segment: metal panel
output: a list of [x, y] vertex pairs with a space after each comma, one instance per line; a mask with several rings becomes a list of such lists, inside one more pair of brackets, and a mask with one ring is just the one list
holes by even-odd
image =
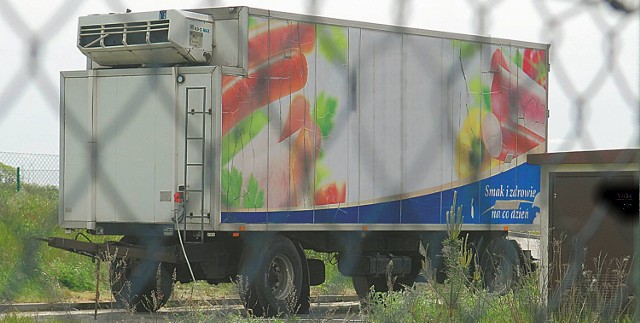
[[175, 152], [173, 145], [173, 113], [174, 107], [173, 80], [170, 74], [160, 75], [131, 76], [127, 75], [98, 78], [98, 95], [94, 109], [97, 113], [97, 139], [96, 216], [97, 222], [171, 222], [173, 201], [160, 201], [160, 191], [174, 191], [173, 178], [173, 165], [169, 162]]
[[227, 66], [241, 68], [246, 75], [248, 68], [247, 58], [248, 50], [248, 8], [244, 7], [231, 7], [227, 8], [197, 9], [191, 11], [208, 14], [212, 16], [214, 20], [214, 45], [211, 65]]
[[[72, 72], [62, 74], [62, 144], [62, 187], [60, 216], [61, 226], [69, 228], [94, 228], [96, 223], [172, 223], [174, 204], [171, 197], [177, 188], [185, 159], [179, 152], [180, 142], [184, 142], [184, 131], [180, 133], [179, 120], [184, 120], [184, 104], [182, 115], [177, 111], [180, 105], [175, 94], [177, 89], [176, 75], [182, 73], [187, 81], [185, 85], [197, 85], [206, 89], [206, 95], [200, 101], [201, 109], [211, 109], [211, 101], [220, 108], [220, 97], [212, 98], [211, 89], [214, 83], [220, 89], [219, 69], [208, 67], [189, 67], [185, 68], [136, 69]], [[206, 164], [212, 167], [219, 166], [219, 152], [213, 154], [209, 148]], [[207, 183], [216, 182], [214, 193], [219, 193], [219, 175], [209, 170]], [[213, 147], [211, 127], [208, 127], [207, 147]], [[208, 191], [206, 202], [217, 199]], [[212, 81], [212, 76], [217, 69], [216, 81]], [[216, 122], [220, 125], [220, 118], [217, 112]], [[219, 133], [212, 135], [219, 139]], [[184, 90], [182, 98], [186, 100]]]
[[61, 188], [59, 221], [61, 226], [67, 228], [85, 228], [90, 220], [91, 208], [91, 200], [90, 189], [92, 181], [90, 168], [91, 154], [91, 131], [92, 117], [90, 105], [91, 99], [91, 94], [88, 90], [87, 79], [69, 77], [66, 73], [61, 74], [63, 96], [61, 100], [61, 147]]

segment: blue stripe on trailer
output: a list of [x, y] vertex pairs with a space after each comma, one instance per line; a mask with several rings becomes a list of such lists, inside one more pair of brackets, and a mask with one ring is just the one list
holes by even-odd
[[406, 199], [352, 207], [289, 211], [260, 212], [222, 212], [222, 223], [243, 223], [252, 224], [263, 223], [296, 224], [328, 223], [345, 224], [446, 224], [446, 212], [450, 209], [455, 191], [457, 197], [456, 206], [461, 208], [464, 224], [532, 224], [540, 209], [534, 202], [535, 198], [540, 192], [540, 168], [536, 165], [524, 164], [486, 179], [444, 191]]

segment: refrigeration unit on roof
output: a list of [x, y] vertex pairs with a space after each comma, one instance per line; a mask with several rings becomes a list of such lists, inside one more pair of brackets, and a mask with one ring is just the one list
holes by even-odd
[[79, 29], [78, 46], [82, 53], [95, 62], [103, 66], [144, 65], [163, 65], [195, 63], [199, 64], [206, 63], [211, 59], [213, 44], [213, 19], [207, 15], [178, 10], [163, 10], [159, 11], [136, 13], [108, 14], [85, 16], [79, 18]]

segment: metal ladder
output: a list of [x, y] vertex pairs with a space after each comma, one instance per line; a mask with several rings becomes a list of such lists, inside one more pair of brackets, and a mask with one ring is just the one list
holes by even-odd
[[[206, 142], [205, 138], [206, 134], [207, 115], [211, 115], [211, 110], [205, 110], [204, 98], [205, 88], [187, 88], [186, 98], [187, 98], [185, 123], [184, 172], [184, 184], [183, 188], [184, 196], [184, 212], [185, 212], [183, 232], [182, 238], [184, 242], [188, 242], [187, 225], [189, 219], [200, 219], [200, 232], [199, 239], [202, 244], [204, 241], [204, 229], [205, 219], [210, 219], [210, 213], [205, 214], [205, 164]], [[188, 91], [203, 91], [202, 105], [196, 108], [192, 107], [189, 101], [190, 96]], [[193, 209], [187, 207], [188, 200], [199, 196], [199, 213], [194, 215]], [[189, 175], [194, 173], [199, 175], [199, 185], [195, 186], [193, 183], [189, 183]], [[190, 153], [190, 147], [193, 142], [200, 144], [191, 148], [199, 147], [200, 152]], [[199, 127], [198, 135], [194, 136], [190, 134], [190, 126]], [[198, 120], [193, 120], [197, 116], [201, 116], [201, 121], [198, 125]], [[196, 240], [191, 242], [198, 242]]]

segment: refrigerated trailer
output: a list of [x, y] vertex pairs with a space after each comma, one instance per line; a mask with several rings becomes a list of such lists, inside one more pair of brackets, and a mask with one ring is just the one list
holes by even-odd
[[[117, 302], [141, 310], [156, 310], [168, 300], [173, 281], [236, 282], [246, 307], [261, 316], [309, 309], [309, 286], [324, 283], [324, 262], [306, 257], [306, 250], [335, 254], [341, 274], [351, 276], [357, 293], [364, 298], [371, 288], [380, 292], [413, 284], [426, 262], [436, 280], [443, 280], [442, 242], [447, 236], [447, 209], [460, 207], [462, 230], [478, 257], [488, 288], [507, 287], [523, 269], [527, 254], [506, 237], [509, 231], [539, 231], [540, 167], [526, 163], [526, 154], [546, 152], [547, 122], [548, 45], [334, 19], [243, 7], [188, 10], [169, 10], [79, 17], [78, 47], [87, 57], [87, 70], [61, 72], [61, 170], [59, 226], [71, 230], [84, 230], [97, 235], [121, 235], [121, 240], [100, 244], [54, 237], [49, 239], [49, 245], [111, 261], [111, 286]], [[387, 276], [395, 276], [395, 286], [386, 283]]]

